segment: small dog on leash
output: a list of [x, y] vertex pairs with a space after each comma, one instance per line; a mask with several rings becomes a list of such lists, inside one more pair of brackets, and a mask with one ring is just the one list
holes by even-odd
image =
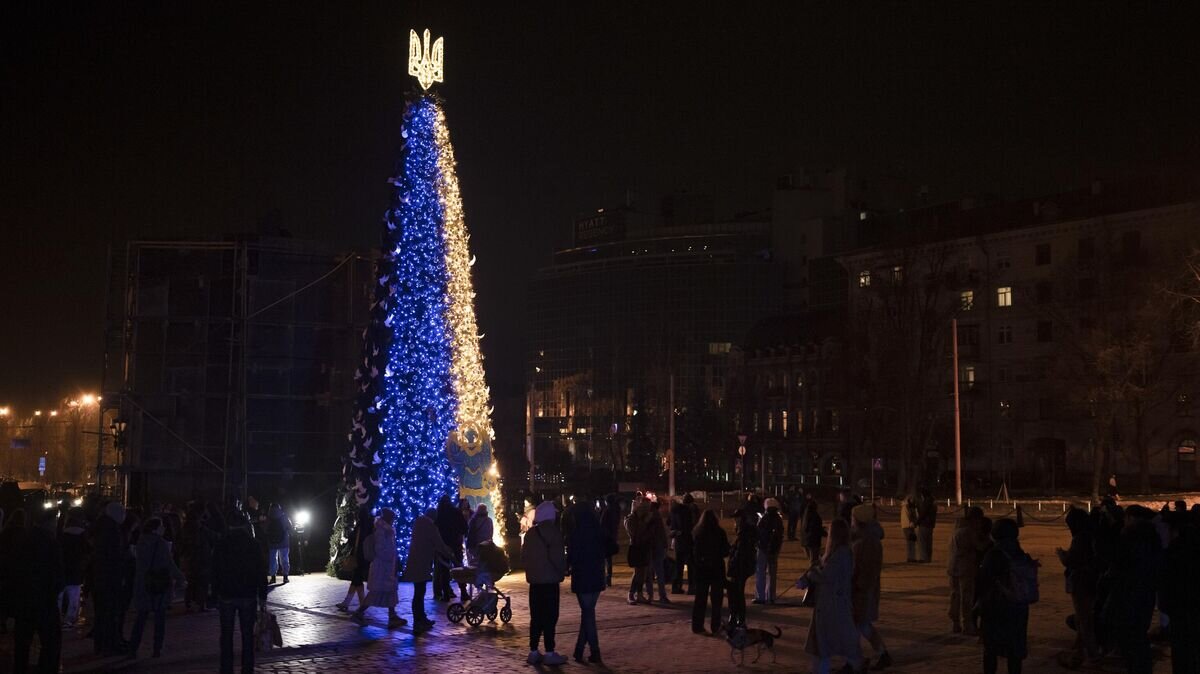
[[772, 662], [776, 662], [776, 654], [774, 650], [774, 641], [782, 636], [782, 630], [776, 626], [774, 634], [764, 629], [748, 628], [743, 625], [732, 625], [726, 624], [724, 628], [727, 643], [731, 646], [731, 661], [736, 665], [740, 666], [744, 664], [745, 649], [752, 646], [756, 646], [756, 656], [752, 663], [757, 663], [765, 649], [772, 655]]

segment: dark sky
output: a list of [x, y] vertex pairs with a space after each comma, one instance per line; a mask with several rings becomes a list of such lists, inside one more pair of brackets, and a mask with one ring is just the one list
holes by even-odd
[[[4, 3], [0, 16], [0, 220], [5, 236], [0, 253], [5, 329], [0, 335], [0, 404], [29, 405], [98, 385], [105, 244], [132, 236], [201, 236], [248, 229], [274, 209], [293, 233], [349, 246], [373, 246], [388, 194], [405, 91], [411, 86], [405, 68], [408, 29], [428, 26], [447, 39], [444, 94], [475, 251], [480, 322], [493, 388], [505, 389], [519, 378], [525, 282], [555, 246], [567, 242], [574, 213], [619, 201], [631, 189], [647, 207], [665, 190], [713, 191], [722, 211], [765, 208], [774, 176], [801, 166], [895, 169], [947, 196], [982, 191], [1019, 196], [1147, 170], [1195, 170], [1200, 146], [1200, 71], [1194, 17], [1100, 3], [998, 3], [990, 13], [976, 3], [922, 10], [905, 3], [698, 3], [694, 2], [582, 3], [516, 2], [392, 2]], [[752, 4], [754, 11], [703, 8]]]

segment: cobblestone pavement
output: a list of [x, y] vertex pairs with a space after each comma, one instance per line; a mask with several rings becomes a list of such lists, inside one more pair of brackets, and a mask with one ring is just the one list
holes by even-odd
[[[428, 601], [428, 613], [438, 621], [430, 632], [415, 636], [409, 628], [385, 629], [386, 614], [380, 609], [371, 609], [369, 626], [357, 627], [335, 608], [347, 585], [318, 574], [294, 578], [290, 584], [273, 588], [268, 604], [281, 624], [285, 646], [258, 658], [258, 671], [275, 673], [344, 672], [427, 672], [441, 674], [552, 671], [556, 668], [526, 666], [529, 617], [523, 575], [518, 571], [499, 584], [512, 595], [512, 624], [454, 625], [445, 620], [445, 604]], [[812, 610], [798, 607], [794, 591], [783, 595], [777, 605], [749, 607], [749, 623], [753, 626], [778, 626], [784, 633], [776, 645], [775, 662], [767, 652], [757, 664], [749, 652], [742, 668], [731, 663], [729, 648], [722, 639], [690, 633], [690, 597], [671, 595], [673, 603], [630, 606], [624, 601], [630, 573], [622, 568], [613, 589], [603, 594], [597, 608], [602, 653], [608, 670], [571, 662], [561, 670], [636, 673], [665, 672], [808, 672], [810, 663], [802, 650]], [[974, 640], [950, 633], [946, 609], [949, 592], [943, 563], [951, 526], [948, 517], [935, 530], [935, 563], [922, 565], [900, 563], [904, 555], [897, 524], [886, 520], [885, 560], [880, 628], [896, 663], [891, 672], [980, 672], [980, 648]], [[65, 634], [64, 672], [214, 672], [217, 658], [217, 617], [215, 612], [185, 614], [177, 608], [168, 620], [165, 652], [160, 660], [148, 658], [150, 634], [146, 635], [140, 660], [98, 659], [91, 655], [90, 642], [75, 632]], [[1061, 519], [1047, 524], [1032, 522], [1021, 531], [1025, 548], [1042, 561], [1042, 601], [1031, 609], [1029, 657], [1025, 672], [1063, 671], [1055, 664], [1055, 654], [1070, 647], [1073, 635], [1063, 622], [1070, 611], [1054, 549], [1069, 540]], [[558, 633], [558, 652], [570, 656], [579, 623], [578, 606], [564, 582]], [[797, 543], [788, 542], [780, 561], [781, 578], [796, 578], [808, 565]], [[402, 585], [401, 614], [407, 616], [412, 586]], [[1093, 671], [1123, 672], [1120, 661], [1109, 661]], [[5, 636], [2, 645], [5, 672], [11, 640]], [[1155, 671], [1169, 671], [1169, 662], [1160, 657]]]

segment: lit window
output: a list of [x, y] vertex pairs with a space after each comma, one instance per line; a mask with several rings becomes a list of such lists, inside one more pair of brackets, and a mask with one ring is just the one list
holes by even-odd
[[960, 292], [960, 302], [961, 310], [966, 311], [970, 311], [973, 307], [974, 298], [973, 291], [969, 290]]
[[1005, 367], [1001, 367], [996, 370], [997, 376], [997, 381], [1003, 383], [1007, 383], [1009, 380], [1009, 369]]
[[805, 418], [802, 410], [797, 409], [795, 414], [796, 430], [797, 433], [804, 433], [804, 420]]
[[868, 270], [864, 270], [859, 273], [859, 287], [869, 287], [871, 284], [871, 272]]
[[869, 214], [865, 211], [860, 211], [859, 218], [860, 216], [860, 220], [866, 220]]
[[904, 271], [903, 266], [897, 265], [892, 267], [891, 272], [891, 278], [894, 283], [899, 283], [903, 281], [903, 277]]
[[1008, 307], [1012, 306], [1012, 287], [999, 287], [997, 290], [997, 307]]
[[710, 342], [708, 345], [708, 353], [711, 355], [715, 355], [726, 354], [730, 352], [732, 346], [730, 342]]
[[1005, 255], [997, 256], [996, 265], [997, 270], [1005, 270], [1011, 268], [1011, 260], [1009, 256]]
[[960, 368], [960, 386], [968, 390], [973, 389], [976, 381], [976, 369], [974, 365], [965, 365]]
[[757, 433], [759, 429], [759, 413], [755, 412], [753, 415], [752, 428], [753, 433]]
[[1006, 325], [998, 327], [998, 344], [1009, 344], [1013, 342], [1013, 331], [1012, 326]]
[[788, 427], [788, 410], [785, 409], [781, 411], [781, 431], [783, 436], [787, 437], [789, 428]]

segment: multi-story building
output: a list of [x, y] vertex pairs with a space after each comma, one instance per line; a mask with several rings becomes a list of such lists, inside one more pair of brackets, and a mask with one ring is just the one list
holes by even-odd
[[366, 323], [372, 275], [369, 254], [335, 250], [321, 243], [288, 238], [244, 236], [213, 241], [132, 241], [114, 258], [114, 277], [122, 302], [113, 309], [103, 394], [106, 414], [124, 423], [121, 440], [126, 453], [119, 467], [131, 502], [227, 497], [249, 493], [264, 499], [322, 492], [339, 474], [349, 421], [354, 369], [361, 354], [361, 333]]
[[[727, 450], [736, 440], [716, 437], [714, 416], [725, 407], [725, 380], [731, 348], [757, 320], [780, 310], [783, 268], [770, 255], [770, 222], [763, 216], [716, 222], [706, 199], [675, 197], [665, 200], [659, 214], [644, 214], [629, 208], [604, 209], [576, 221], [574, 246], [555, 252], [550, 265], [538, 271], [530, 289], [530, 331], [527, 384], [536, 460], [541, 481], [551, 483], [575, 470], [606, 468], [618, 480], [627, 475], [645, 479], [659, 474], [668, 442], [668, 412], [673, 394], [677, 419], [677, 445], [681, 479], [717, 479], [718, 466], [704, 464], [704, 453]], [[691, 450], [685, 453], [683, 435], [690, 439]]]
[[[1195, 421], [1197, 359], [1195, 351], [1177, 334], [1182, 318], [1165, 289], [1177, 281], [1200, 233], [1200, 185], [1190, 180], [1147, 180], [1113, 184], [1094, 183], [1090, 189], [1012, 203], [977, 205], [968, 201], [885, 216], [873, 214], [860, 224], [862, 248], [839, 257], [847, 272], [851, 334], [865, 335], [889, 311], [896, 326], [909, 311], [909, 330], [854, 342], [865, 351], [885, 340], [926, 344], [924, 372], [939, 380], [940, 389], [930, 389], [932, 404], [910, 425], [930, 427], [914, 450], [927, 460], [928, 474], [943, 474], [953, 467], [953, 414], [950, 324], [956, 320], [963, 466], [968, 477], [1041, 488], [1083, 483], [1108, 470], [1134, 476], [1144, 469], [1162, 483], [1193, 484], [1198, 425]], [[910, 400], [883, 401], [891, 414], [916, 414]]]

